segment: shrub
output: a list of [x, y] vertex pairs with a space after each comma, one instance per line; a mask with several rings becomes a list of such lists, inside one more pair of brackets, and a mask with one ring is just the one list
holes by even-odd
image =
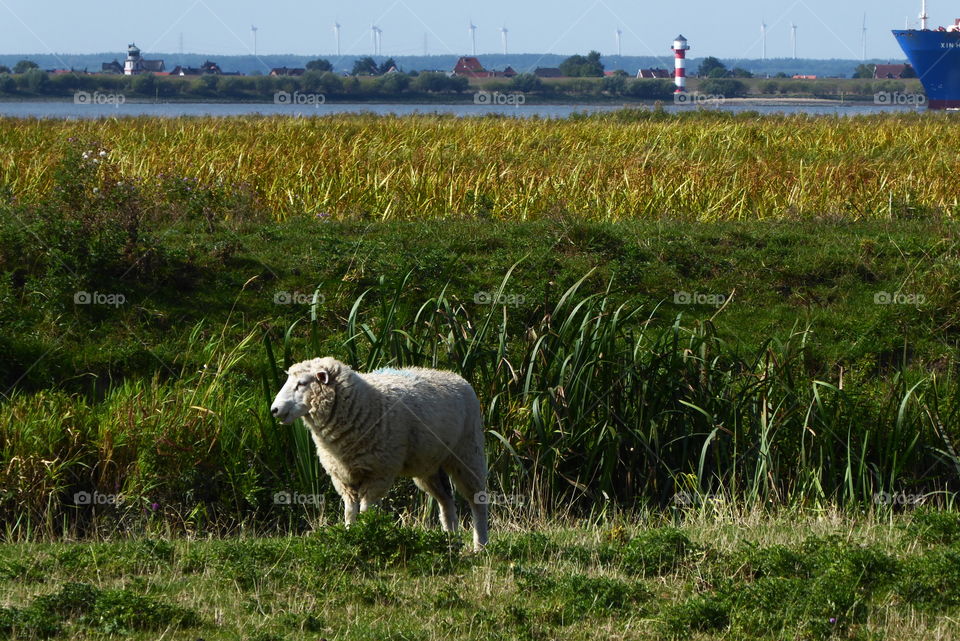
[[512, 78], [509, 84], [510, 91], [518, 91], [528, 93], [535, 93], [544, 91], [544, 84], [542, 80], [534, 74], [528, 73], [522, 73]]
[[747, 85], [740, 80], [729, 78], [708, 78], [701, 82], [699, 88], [700, 93], [717, 95], [721, 95], [728, 98], [737, 97], [741, 97], [747, 93]]

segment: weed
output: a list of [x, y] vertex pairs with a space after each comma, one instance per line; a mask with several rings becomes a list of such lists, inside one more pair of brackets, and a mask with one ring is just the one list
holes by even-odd
[[929, 544], [940, 543], [960, 543], [960, 513], [956, 512], [925, 508], [921, 508], [913, 513], [913, 517], [907, 527], [907, 532], [921, 542]]
[[163, 630], [171, 626], [187, 628], [199, 626], [201, 622], [199, 615], [193, 610], [169, 604], [122, 589], [103, 591], [98, 597], [92, 610], [84, 620], [87, 624], [105, 634], [128, 634], [136, 630]]
[[639, 535], [626, 544], [623, 553], [623, 566], [626, 571], [642, 576], [661, 575], [675, 570], [693, 550], [694, 546], [683, 532], [674, 528], [663, 528], [650, 530]]

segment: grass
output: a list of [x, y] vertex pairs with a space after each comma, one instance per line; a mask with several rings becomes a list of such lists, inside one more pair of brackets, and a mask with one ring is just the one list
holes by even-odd
[[[0, 517], [8, 538], [78, 536], [117, 531], [301, 531], [309, 520], [275, 502], [277, 493], [333, 498], [302, 427], [278, 427], [266, 411], [286, 365], [313, 354], [334, 354], [358, 368], [418, 364], [458, 370], [476, 386], [485, 407], [494, 491], [551, 512], [562, 505], [578, 513], [606, 501], [666, 507], [715, 495], [756, 505], [868, 505], [892, 495], [939, 501], [955, 490], [957, 401], [956, 226], [949, 217], [930, 213], [913, 220], [693, 222], [678, 220], [589, 221], [565, 215], [531, 221], [502, 221], [495, 218], [371, 222], [298, 216], [277, 221], [250, 190], [171, 177], [160, 192], [131, 182], [108, 150], [74, 140], [54, 167], [52, 188], [38, 203], [9, 204], [0, 232], [3, 310], [0, 337], [4, 383]], [[408, 486], [400, 486], [393, 500], [423, 509]]]
[[[958, 433], [957, 230], [943, 157], [928, 155], [953, 128], [945, 118], [810, 119], [620, 114], [607, 117], [538, 121], [347, 117], [324, 120], [138, 120], [91, 123], [3, 121], [0, 135], [11, 142], [0, 228], [0, 587], [0, 636], [19, 638], [581, 638], [920, 638], [956, 636]], [[302, 425], [278, 426], [267, 411], [287, 364], [317, 354], [334, 354], [359, 369], [419, 364], [454, 369], [472, 382], [485, 408], [495, 536], [486, 554], [465, 555], [461, 541], [431, 529], [433, 506], [407, 482], [396, 485], [379, 513], [348, 531], [337, 525], [340, 509]], [[663, 169], [694, 142], [693, 166], [668, 199]], [[856, 200], [874, 180], [909, 200]], [[798, 207], [777, 208], [792, 167]], [[651, 180], [626, 183], [640, 166]], [[279, 154], [281, 136], [296, 154]]]
[[[251, 117], [225, 120], [126, 118], [94, 121], [0, 120], [0, 189], [21, 202], [36, 202], [53, 189], [56, 168], [71, 138], [105, 151], [128, 185], [178, 198], [184, 179], [201, 187], [205, 198], [215, 201], [229, 194], [258, 205], [278, 218], [301, 215], [376, 220], [481, 217], [514, 221], [566, 215], [597, 221], [675, 218], [704, 221], [830, 216], [846, 220], [913, 217], [930, 211], [953, 215], [957, 206], [950, 155], [954, 124], [950, 118], [928, 114], [859, 117], [757, 116], [753, 114], [693, 113], [673, 118], [657, 111], [625, 110], [611, 114], [559, 120], [519, 120], [509, 117], [465, 118], [426, 115], [406, 118], [348, 115], [319, 118]], [[209, 209], [216, 202], [194, 202], [196, 207]]]
[[960, 524], [956, 513], [923, 511], [879, 524], [875, 519], [827, 512], [818, 518], [787, 513], [776, 515], [709, 514], [695, 510], [677, 527], [642, 514], [589, 525], [498, 521], [490, 548], [480, 555], [464, 553], [463, 542], [417, 524], [398, 525], [390, 513], [365, 513], [355, 528], [327, 527], [301, 537], [220, 540], [140, 539], [99, 543], [6, 544], [0, 551], [0, 631], [15, 638], [146, 638], [195, 639], [549, 639], [715, 639], [946, 638], [956, 634], [956, 610], [960, 602], [955, 580]]
[[[333, 353], [364, 370], [383, 365], [424, 364], [460, 370], [473, 382], [484, 402], [494, 491], [549, 512], [561, 506], [588, 511], [606, 499], [667, 507], [717, 496], [754, 504], [871, 505], [889, 495], [934, 501], [953, 490], [956, 476], [954, 309], [936, 268], [917, 274], [916, 288], [930, 298], [918, 306], [874, 304], [875, 292], [905, 287], [892, 279], [935, 250], [951, 261], [948, 223], [838, 227], [832, 241], [821, 241], [822, 225], [755, 228], [728, 224], [696, 229], [676, 223], [654, 225], [543, 223], [512, 224], [507, 239], [495, 223], [475, 223], [444, 231], [442, 224], [397, 223], [374, 230], [316, 221], [316, 244], [304, 249], [300, 222], [289, 221], [238, 233], [236, 253], [225, 261], [196, 257], [203, 274], [235, 283], [198, 309], [182, 303], [189, 290], [139, 281], [121, 308], [73, 305], [73, 290], [45, 288], [47, 303], [23, 308], [18, 327], [56, 328], [42, 338], [33, 373], [12, 366], [8, 376], [22, 378], [5, 404], [4, 523], [11, 538], [149, 529], [173, 532], [304, 529], [305, 520], [273, 500], [277, 491], [332, 497], [301, 426], [277, 427], [266, 411], [286, 364], [310, 354]], [[688, 305], [674, 297], [680, 291], [745, 292], [724, 306]], [[125, 505], [81, 506], [75, 493], [127, 496]], [[871, 247], [870, 279], [864, 282], [864, 262], [843, 257], [852, 242]], [[49, 387], [41, 382], [63, 366], [90, 376]], [[398, 487], [393, 499], [418, 511], [420, 501], [407, 485]], [[119, 292], [124, 279], [108, 278], [83, 288]], [[59, 342], [83, 336], [85, 350], [63, 349]], [[814, 296], [824, 301], [810, 307], [799, 322], [797, 308]], [[543, 252], [509, 266], [528, 252], [535, 237]], [[377, 279], [391, 263], [411, 270]], [[781, 295], [782, 282], [793, 280], [797, 298]], [[276, 303], [277, 292], [291, 292], [296, 304]], [[795, 281], [795, 269], [810, 270], [809, 282]], [[156, 253], [175, 255], [178, 246], [161, 244]], [[468, 268], [453, 278], [455, 255]], [[256, 283], [266, 263], [273, 281]], [[189, 286], [205, 297], [209, 288], [200, 281]], [[66, 313], [76, 319], [65, 327], [54, 322]], [[771, 246], [780, 256], [779, 268], [770, 266]], [[543, 274], [553, 271], [554, 284], [544, 287]], [[692, 272], [691, 254], [705, 256]]]

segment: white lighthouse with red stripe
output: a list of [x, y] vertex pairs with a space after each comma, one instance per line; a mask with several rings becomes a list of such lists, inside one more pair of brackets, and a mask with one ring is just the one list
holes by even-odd
[[676, 86], [675, 93], [684, 93], [686, 90], [685, 57], [686, 51], [690, 49], [688, 42], [683, 35], [679, 35], [674, 42], [672, 48], [675, 53], [675, 82]]

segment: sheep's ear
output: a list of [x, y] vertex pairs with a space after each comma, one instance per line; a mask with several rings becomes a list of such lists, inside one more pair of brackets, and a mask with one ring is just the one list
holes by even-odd
[[318, 382], [323, 385], [328, 385], [330, 381], [330, 375], [328, 371], [324, 370], [320, 370], [315, 375]]

